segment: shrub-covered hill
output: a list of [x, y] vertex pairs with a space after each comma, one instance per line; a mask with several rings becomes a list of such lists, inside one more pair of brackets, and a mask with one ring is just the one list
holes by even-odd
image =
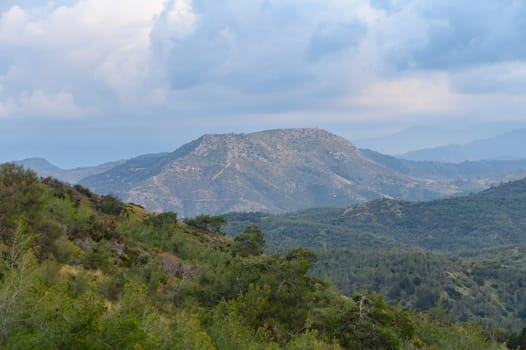
[[513, 244], [526, 243], [526, 179], [501, 184], [481, 192], [466, 196], [422, 202], [411, 202], [388, 199], [376, 200], [344, 209], [329, 208], [313, 209], [282, 215], [272, 215], [257, 213], [237, 213], [225, 215], [229, 223], [228, 232], [239, 232], [240, 227], [256, 222], [267, 234], [266, 238], [270, 245], [283, 246], [295, 246], [299, 245], [312, 248], [398, 248], [403, 247], [422, 248], [450, 254], [476, 253], [483, 249], [508, 246]]
[[[261, 254], [261, 234], [256, 227], [250, 227], [233, 241], [220, 233], [179, 223], [174, 213], [153, 214], [135, 205], [123, 203], [111, 196], [98, 196], [79, 186], [72, 187], [52, 179], [39, 180], [34, 173], [12, 164], [4, 164], [0, 169], [0, 347], [10, 349], [269, 349], [420, 349], [497, 349], [503, 347], [489, 340], [481, 328], [449, 323], [430, 314], [418, 314], [387, 306], [378, 294], [356, 293], [350, 298], [344, 297], [323, 280], [306, 275], [315, 256], [310, 250], [295, 249], [280, 257]], [[193, 225], [204, 220], [193, 220]]]

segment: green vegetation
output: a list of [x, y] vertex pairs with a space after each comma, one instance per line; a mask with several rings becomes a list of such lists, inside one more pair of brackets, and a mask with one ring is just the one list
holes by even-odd
[[201, 214], [193, 218], [188, 218], [184, 219], [184, 223], [190, 226], [200, 229], [204, 230], [208, 230], [216, 232], [220, 232], [221, 226], [227, 222], [223, 216], [213, 216]]
[[0, 331], [0, 347], [10, 349], [34, 348], [131, 349], [353, 349], [442, 348], [442, 344], [459, 344], [459, 349], [478, 343], [483, 348], [500, 348], [481, 328], [438, 323], [430, 318], [422, 323], [421, 315], [386, 305], [381, 295], [358, 291], [350, 298], [344, 297], [326, 281], [307, 274], [317, 255], [306, 248], [295, 249], [280, 257], [261, 254], [262, 234], [256, 227], [250, 227], [236, 240], [232, 241], [222, 233], [194, 228], [178, 221], [175, 213], [153, 214], [136, 205], [122, 203], [113, 196], [99, 196], [80, 186], [70, 186], [51, 179], [39, 180], [34, 173], [10, 164], [0, 166]]
[[318, 250], [319, 259], [312, 271], [314, 275], [328, 278], [345, 294], [350, 296], [355, 290], [366, 290], [383, 294], [388, 304], [424, 311], [440, 308], [452, 320], [518, 331], [526, 324], [526, 224], [523, 213], [526, 206], [526, 179], [500, 185], [477, 194], [455, 198], [416, 203], [385, 199], [374, 201], [346, 209], [327, 208], [313, 209], [282, 215], [272, 215], [261, 213], [234, 213], [226, 215], [229, 224], [224, 228], [228, 233], [239, 232], [248, 224], [257, 224], [265, 233], [265, 240], [271, 245], [266, 250], [280, 252], [286, 247], [303, 246]]
[[246, 228], [241, 234], [237, 235], [234, 239], [234, 243], [232, 249], [233, 254], [242, 256], [257, 255], [263, 254], [263, 250], [265, 245], [264, 235], [262, 231], [255, 225], [251, 225]]
[[283, 247], [303, 246], [318, 249], [347, 248], [359, 249], [370, 248], [383, 248], [426, 249], [461, 256], [477, 256], [481, 250], [507, 246], [526, 242], [526, 218], [523, 213], [526, 206], [526, 179], [503, 184], [479, 193], [461, 197], [423, 202], [410, 202], [387, 199], [376, 200], [346, 209], [327, 208], [313, 209], [282, 215], [271, 215], [260, 213], [233, 213], [225, 216], [229, 224], [224, 230], [229, 233], [241, 232], [242, 228], [250, 224], [258, 224], [266, 234], [265, 238], [270, 246]]
[[315, 275], [328, 277], [345, 294], [350, 295], [356, 290], [362, 289], [382, 293], [389, 304], [425, 311], [440, 307], [449, 318], [459, 321], [476, 323], [487, 327], [520, 330], [526, 322], [526, 265], [524, 264], [526, 256], [526, 245], [495, 252], [492, 259], [475, 260], [470, 261], [422, 251], [346, 250], [319, 251], [319, 260], [311, 272]]
[[507, 346], [511, 349], [515, 349], [522, 350], [526, 349], [526, 327], [524, 327], [521, 332], [516, 335], [512, 336], [507, 343]]

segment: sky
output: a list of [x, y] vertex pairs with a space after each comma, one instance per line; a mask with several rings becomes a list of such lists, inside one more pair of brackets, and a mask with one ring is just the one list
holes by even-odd
[[503, 120], [526, 122], [526, 2], [521, 0], [466, 1], [436, 0], [119, 0], [0, 0], [0, 161], [41, 156], [62, 167], [90, 165], [147, 153], [169, 151], [205, 133], [242, 132], [291, 127], [320, 127], [352, 139], [372, 137], [413, 125], [465, 125]]

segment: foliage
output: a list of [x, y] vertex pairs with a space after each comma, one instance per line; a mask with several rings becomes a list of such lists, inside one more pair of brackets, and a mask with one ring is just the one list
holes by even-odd
[[262, 254], [265, 243], [263, 232], [255, 225], [250, 225], [240, 234], [234, 238], [234, 243], [232, 249], [233, 254], [237, 255], [238, 254], [245, 257], [251, 255], [258, 255]]
[[318, 251], [319, 260], [311, 272], [318, 276], [324, 276], [333, 281], [343, 293], [350, 296], [356, 290], [363, 289], [383, 294], [389, 304], [425, 311], [440, 306], [451, 318], [464, 322], [471, 322], [493, 327], [503, 327], [517, 331], [526, 321], [526, 289], [526, 269], [523, 264], [526, 254], [526, 246], [520, 246], [493, 253], [493, 259], [475, 260], [470, 261], [422, 251], [347, 250]]
[[[13, 203], [0, 202], [3, 238], [0, 245], [0, 347], [8, 349], [34, 348], [45, 349], [81, 348], [86, 349], [315, 349], [394, 349], [417, 342], [417, 335], [430, 346], [444, 343], [443, 339], [432, 334], [443, 332], [431, 320], [426, 330], [428, 337], [424, 339], [413, 313], [386, 304], [381, 296], [374, 293], [360, 292], [347, 299], [324, 280], [308, 274], [317, 257], [314, 252], [304, 248], [294, 249], [281, 256], [261, 254], [263, 243], [260, 230], [250, 227], [236, 243], [220, 233], [178, 223], [174, 214], [153, 214], [131, 204], [122, 204], [115, 197], [100, 196], [78, 186], [73, 187], [51, 179], [37, 180], [33, 173], [10, 165], [0, 168], [0, 199], [13, 198]], [[494, 344], [474, 333], [457, 340], [456, 344], [476, 344], [489, 349]], [[458, 332], [470, 329], [456, 324]]]
[[222, 216], [213, 216], [201, 214], [193, 218], [187, 218], [182, 221], [188, 225], [199, 229], [212, 231], [216, 232], [220, 232], [222, 225], [226, 223], [226, 219]]
[[258, 213], [246, 214], [231, 213], [225, 216], [229, 224], [223, 229], [229, 234], [240, 232], [247, 225], [256, 224], [266, 233], [265, 238], [269, 246], [288, 247], [303, 246], [316, 249], [334, 249], [345, 248], [362, 249], [369, 248], [398, 249], [402, 248], [425, 249], [460, 256], [477, 255], [481, 250], [508, 246], [513, 244], [526, 243], [526, 221], [524, 215], [526, 204], [526, 179], [505, 183], [482, 192], [466, 196], [423, 202], [410, 202], [387, 199], [376, 200], [345, 209], [330, 208], [312, 209], [281, 215], [274, 215]]
[[523, 350], [526, 349], [526, 325], [522, 330], [522, 331], [515, 335], [514, 335], [508, 340], [507, 344], [508, 348], [513, 349]]
[[154, 227], [154, 228], [161, 229], [166, 226], [175, 224], [178, 222], [177, 217], [177, 213], [171, 212], [164, 212], [166, 213], [161, 213], [153, 215], [147, 218], [144, 222], [146, 225], [150, 225]]

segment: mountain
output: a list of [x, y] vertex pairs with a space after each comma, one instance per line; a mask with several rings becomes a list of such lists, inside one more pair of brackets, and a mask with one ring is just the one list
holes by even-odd
[[485, 160], [526, 159], [526, 128], [514, 130], [488, 139], [473, 141], [464, 145], [454, 144], [446, 146], [415, 151], [406, 153], [399, 157], [411, 160], [420, 160], [447, 162], [458, 162], [480, 160]]
[[290, 246], [302, 246], [327, 249], [336, 248], [394, 248], [409, 249], [422, 248], [449, 254], [479, 254], [484, 249], [506, 246], [526, 242], [526, 220], [524, 216], [526, 205], [526, 179], [502, 184], [479, 193], [466, 196], [422, 202], [412, 202], [382, 199], [360, 204], [344, 209], [329, 208], [323, 209], [312, 209], [281, 215], [271, 215], [259, 213], [235, 213], [226, 215], [229, 225], [226, 229], [230, 233], [238, 232], [240, 228], [252, 223], [257, 224], [267, 233], [266, 238], [270, 245], [279, 247]]
[[455, 186], [441, 184], [434, 181], [417, 179], [402, 175], [366, 158], [348, 140], [320, 129], [288, 129], [266, 131], [249, 134], [206, 135], [168, 154], [148, 155], [132, 159], [103, 173], [83, 179], [80, 183], [99, 193], [113, 193], [128, 201], [139, 203], [152, 210], [173, 210], [187, 217], [202, 213], [214, 214], [232, 211], [256, 211], [283, 212], [316, 206], [346, 207], [351, 204], [384, 197], [419, 200], [449, 195], [460, 191]]
[[36, 172], [42, 177], [53, 176], [53, 174], [59, 174], [64, 170], [54, 165], [45, 159], [36, 157], [34, 158], [28, 158], [23, 160], [15, 161], [13, 162], [24, 167], [32, 170]]
[[105, 172], [118, 165], [122, 164], [125, 161], [114, 161], [91, 167], [82, 167], [70, 169], [62, 169], [52, 164], [44, 158], [29, 158], [23, 160], [15, 161], [14, 163], [21, 165], [36, 172], [40, 177], [53, 177], [65, 182], [72, 183], [77, 183], [83, 178]]
[[413, 161], [383, 154], [367, 149], [360, 149], [361, 153], [368, 158], [383, 165], [388, 168], [402, 174], [418, 178], [425, 178], [437, 180], [484, 180], [484, 186], [489, 179], [500, 179], [510, 177], [517, 179], [524, 177], [526, 169], [526, 159], [515, 160], [471, 161], [465, 161], [461, 163], [448, 163], [432, 161]]
[[357, 139], [355, 143], [358, 147], [372, 149], [379, 152], [389, 154], [401, 154], [422, 149], [433, 148], [456, 143], [466, 143], [477, 140], [490, 138], [500, 134], [524, 127], [524, 123], [507, 121], [503, 122], [486, 123], [460, 128], [456, 128], [433, 125], [419, 125], [410, 127], [389, 135], [374, 138], [362, 139]]

